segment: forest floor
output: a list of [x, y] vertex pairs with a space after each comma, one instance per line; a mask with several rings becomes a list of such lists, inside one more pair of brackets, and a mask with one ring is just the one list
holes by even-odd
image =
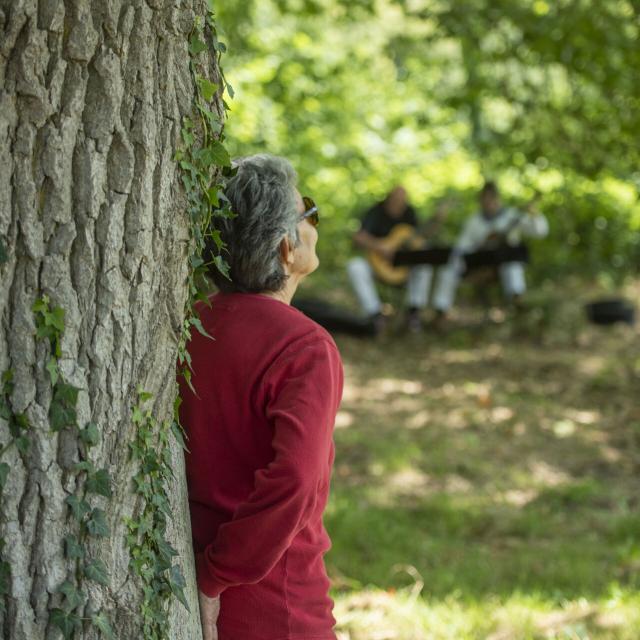
[[[529, 295], [530, 310], [515, 318], [483, 322], [483, 312], [474, 306], [463, 307], [452, 327], [443, 333], [428, 330], [422, 335], [390, 335], [374, 341], [336, 335], [345, 365], [345, 392], [335, 431], [336, 457], [332, 493], [325, 520], [334, 545], [326, 560], [332, 582], [340, 640], [639, 640], [640, 629], [640, 330], [626, 325], [599, 327], [587, 324], [581, 307], [584, 300], [599, 295], [597, 288], [574, 287], [555, 294], [552, 284]], [[640, 285], [628, 285], [627, 296], [640, 301]]]

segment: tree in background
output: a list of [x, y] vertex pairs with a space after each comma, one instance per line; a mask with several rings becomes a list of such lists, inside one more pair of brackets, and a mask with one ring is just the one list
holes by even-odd
[[500, 1], [382, 0], [269, 0], [258, 2], [227, 2], [220, 16], [234, 54], [227, 69], [238, 91], [230, 121], [233, 152], [246, 153], [263, 149], [289, 156], [300, 169], [302, 181], [324, 206], [323, 237], [333, 241], [324, 245], [324, 263], [343, 264], [354, 213], [381, 196], [398, 180], [407, 185], [415, 202], [427, 206], [451, 189], [461, 197], [461, 206], [451, 217], [456, 227], [475, 205], [475, 193], [485, 175], [499, 179], [507, 196], [525, 202], [538, 190], [552, 223], [552, 237], [537, 249], [535, 265], [540, 275], [573, 266], [582, 273], [606, 270], [618, 276], [635, 269], [640, 257], [639, 152], [636, 142], [640, 128], [640, 91], [634, 77], [640, 61], [638, 3], [627, 0]]
[[[216, 167], [229, 161], [218, 140], [223, 115], [216, 29], [204, 0], [169, 3], [156, 0], [112, 1], [0, 0], [0, 310], [1, 316], [0, 475], [1, 505], [0, 622], [3, 637], [28, 640], [47, 637], [108, 637], [194, 639], [200, 634], [180, 436], [174, 417], [176, 358], [194, 321], [187, 312], [196, 291], [192, 267], [202, 266], [193, 249], [203, 243], [198, 231], [216, 199]], [[198, 188], [207, 190], [208, 202], [199, 201]], [[200, 124], [190, 118], [195, 106]]]

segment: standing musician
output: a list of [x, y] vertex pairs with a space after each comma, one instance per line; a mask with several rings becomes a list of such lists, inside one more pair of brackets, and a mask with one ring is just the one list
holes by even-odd
[[[480, 210], [468, 219], [456, 242], [447, 266], [440, 270], [433, 300], [433, 305], [439, 319], [444, 318], [453, 304], [458, 283], [465, 270], [463, 254], [469, 253], [483, 249], [493, 249], [505, 244], [512, 246], [519, 244], [523, 236], [538, 238], [545, 237], [548, 233], [548, 223], [546, 217], [534, 208], [533, 202], [528, 204], [522, 212], [514, 207], [506, 207], [502, 205], [498, 188], [494, 181], [486, 181], [479, 194]], [[515, 302], [526, 292], [524, 266], [523, 262], [505, 262], [499, 266], [499, 274], [503, 290], [508, 299]]]
[[[382, 274], [374, 271], [375, 264], [387, 263], [390, 268], [395, 253], [399, 246], [388, 242], [393, 230], [402, 227], [411, 227], [414, 234], [418, 224], [416, 213], [413, 207], [409, 204], [406, 191], [402, 186], [395, 186], [382, 202], [377, 203], [364, 214], [360, 228], [353, 236], [354, 245], [369, 252], [370, 261], [360, 256], [350, 260], [347, 265], [348, 276], [361, 306], [365, 313], [372, 319], [376, 333], [383, 330], [385, 323], [380, 299], [374, 279], [376, 275], [392, 284], [402, 284], [406, 281], [407, 299], [407, 328], [413, 332], [419, 332], [422, 326], [419, 312], [427, 306], [428, 294], [434, 269], [428, 265], [415, 266], [410, 269], [404, 269], [405, 273], [400, 275], [400, 279], [384, 278]], [[441, 221], [445, 214], [443, 209], [433, 217], [439, 216]]]

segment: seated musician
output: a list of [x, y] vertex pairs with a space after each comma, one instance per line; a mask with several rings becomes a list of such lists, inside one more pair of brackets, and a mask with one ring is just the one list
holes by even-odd
[[[498, 188], [495, 182], [487, 181], [479, 193], [480, 210], [468, 219], [455, 244], [448, 263], [439, 273], [432, 303], [439, 319], [445, 318], [453, 303], [458, 283], [465, 270], [463, 255], [487, 248], [496, 248], [500, 245], [518, 245], [524, 236], [538, 238], [546, 236], [548, 232], [548, 222], [543, 214], [535, 210], [532, 203], [526, 206], [524, 211], [502, 205]], [[517, 303], [526, 290], [524, 266], [523, 262], [506, 262], [498, 266], [499, 275], [504, 293], [507, 299]]]
[[[362, 220], [360, 229], [354, 234], [353, 241], [357, 247], [379, 256], [391, 263], [397, 247], [390, 247], [385, 241], [394, 228], [400, 225], [407, 225], [416, 228], [418, 224], [415, 209], [409, 204], [406, 191], [402, 186], [396, 186], [383, 201], [376, 204], [367, 211]], [[363, 257], [355, 257], [348, 262], [347, 267], [348, 275], [360, 304], [365, 313], [370, 316], [377, 334], [384, 328], [385, 320], [382, 314], [382, 306], [374, 279], [374, 273], [371, 263]], [[428, 293], [432, 277], [432, 267], [424, 264], [410, 269], [406, 279], [407, 299], [407, 328], [413, 332], [419, 332], [421, 328], [420, 311], [427, 306]]]

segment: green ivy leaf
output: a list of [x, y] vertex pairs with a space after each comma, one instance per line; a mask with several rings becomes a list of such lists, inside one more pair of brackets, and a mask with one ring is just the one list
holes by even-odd
[[133, 407], [132, 417], [132, 421], [137, 424], [141, 424], [144, 420], [144, 416], [141, 410], [138, 406]]
[[50, 323], [61, 335], [64, 331], [65, 327], [64, 318], [65, 320], [65, 310], [61, 307], [55, 307], [50, 313], [47, 318], [47, 322]]
[[110, 533], [110, 529], [107, 523], [104, 511], [98, 508], [94, 508], [91, 513], [90, 517], [87, 522], [87, 529], [90, 535], [97, 537], [107, 537]]
[[75, 425], [77, 417], [76, 411], [74, 407], [70, 407], [58, 402], [52, 402], [49, 413], [51, 430], [57, 432], [67, 427], [71, 427]]
[[9, 421], [12, 416], [12, 411], [7, 401], [3, 395], [0, 399], [0, 418]]
[[231, 165], [231, 160], [229, 154], [225, 147], [218, 141], [212, 141], [206, 148], [201, 150], [198, 155], [198, 159], [207, 167], [211, 165], [214, 165], [222, 167]]
[[111, 480], [109, 473], [106, 469], [100, 469], [88, 477], [86, 487], [88, 492], [100, 495], [109, 498], [112, 496]]
[[72, 638], [74, 632], [80, 625], [81, 621], [79, 617], [72, 613], [68, 613], [62, 610], [62, 609], [51, 609], [50, 616], [50, 620], [54, 625], [60, 629], [65, 640]]
[[6, 595], [10, 593], [10, 583], [11, 569], [9, 563], [3, 560], [0, 563], [0, 596]]
[[50, 356], [46, 364], [46, 368], [49, 373], [52, 385], [56, 385], [59, 376], [58, 369], [57, 361], [54, 356]]
[[[184, 128], [181, 131], [181, 133], [183, 142], [186, 147], [190, 147], [194, 145], [195, 139], [194, 134], [190, 131]], [[183, 156], [177, 154], [176, 161], [182, 160]]]
[[77, 521], [81, 522], [86, 514], [90, 512], [91, 508], [89, 504], [86, 500], [79, 498], [75, 495], [70, 495], [65, 500], [71, 509], [74, 517]]
[[7, 248], [3, 239], [0, 239], [0, 264], [3, 264], [9, 261], [9, 256]]
[[171, 558], [177, 556], [178, 554], [177, 550], [167, 541], [161, 536], [157, 536], [156, 542], [161, 556], [162, 557], [170, 561]]
[[192, 316], [189, 321], [192, 326], [196, 327], [199, 333], [205, 337], [212, 339], [212, 337], [204, 328], [199, 317], [195, 316]]
[[174, 420], [171, 424], [171, 430], [175, 438], [183, 450], [189, 452], [188, 448], [185, 441], [186, 435], [179, 422]]
[[80, 432], [80, 438], [88, 448], [96, 445], [99, 443], [100, 437], [97, 425], [93, 422], [89, 422]]
[[230, 275], [229, 266], [222, 256], [215, 256], [213, 259], [213, 263], [221, 274], [226, 278], [230, 280]]
[[65, 596], [68, 609], [72, 610], [76, 608], [84, 602], [84, 594], [76, 588], [74, 584], [69, 581], [65, 581], [58, 590], [61, 593]]
[[181, 372], [181, 373], [184, 378], [184, 379], [192, 392], [197, 395], [195, 388], [192, 383], [191, 380], [192, 375], [190, 370], [186, 367], [184, 367]]
[[104, 586], [109, 586], [109, 579], [107, 569], [105, 565], [101, 560], [97, 559], [87, 564], [84, 569], [85, 575], [90, 579]]
[[227, 52], [226, 51], [226, 46], [223, 42], [219, 41], [214, 37], [212, 43], [213, 48], [221, 53]]
[[0, 463], [0, 491], [3, 491], [10, 470], [10, 466], [6, 463], [2, 462], [4, 463]]
[[203, 51], [207, 48], [205, 43], [200, 40], [197, 35], [194, 34], [191, 39], [189, 45], [189, 53], [193, 56], [197, 55]]
[[56, 432], [66, 427], [75, 426], [77, 418], [76, 407], [79, 388], [59, 380], [55, 386], [52, 402], [50, 406], [49, 415], [51, 429]]
[[85, 553], [84, 549], [76, 537], [72, 535], [69, 535], [64, 538], [66, 558], [71, 559], [80, 559], [84, 558]]
[[152, 504], [158, 508], [167, 518], [172, 519], [173, 515], [169, 502], [166, 496], [161, 494], [155, 494], [152, 498]]
[[49, 306], [49, 298], [47, 295], [43, 295], [42, 298], [36, 299], [32, 307], [32, 311], [35, 313], [39, 313], [43, 314], [48, 312]]
[[209, 232], [207, 237], [210, 237], [214, 242], [219, 252], [225, 245], [223, 241], [219, 230], [214, 229]]
[[210, 102], [220, 87], [217, 84], [210, 81], [206, 78], [198, 76], [197, 81], [201, 94], [205, 101]]
[[30, 424], [27, 416], [24, 412], [13, 416], [13, 421], [17, 429], [17, 433], [23, 430], [26, 430], [30, 428]]
[[217, 207], [219, 206], [219, 202], [218, 187], [216, 186], [211, 188], [207, 189], [206, 193], [208, 201], [212, 206]]
[[140, 387], [138, 387], [138, 395], [139, 403], [142, 404], [147, 401], [153, 398], [153, 394], [149, 392], [145, 391]]
[[193, 253], [190, 257], [190, 263], [191, 265], [194, 269], [205, 263], [204, 262], [203, 259], [199, 256]]
[[15, 442], [18, 449], [23, 455], [27, 454], [31, 446], [31, 442], [28, 436], [21, 436], [16, 438]]
[[54, 387], [54, 394], [56, 399], [71, 406], [75, 406], [78, 396], [79, 388], [62, 381]]
[[88, 473], [92, 473], [96, 470], [94, 464], [90, 461], [82, 461], [77, 463], [73, 465], [73, 470], [77, 472], [81, 472], [83, 471]]
[[106, 614], [102, 613], [92, 615], [91, 619], [94, 626], [100, 630], [103, 636], [109, 640], [113, 640], [114, 636], [112, 628]]
[[186, 584], [183, 574], [179, 565], [172, 565], [169, 576], [169, 583], [171, 590], [178, 599], [189, 612], [190, 610], [188, 603], [184, 594], [184, 588]]

